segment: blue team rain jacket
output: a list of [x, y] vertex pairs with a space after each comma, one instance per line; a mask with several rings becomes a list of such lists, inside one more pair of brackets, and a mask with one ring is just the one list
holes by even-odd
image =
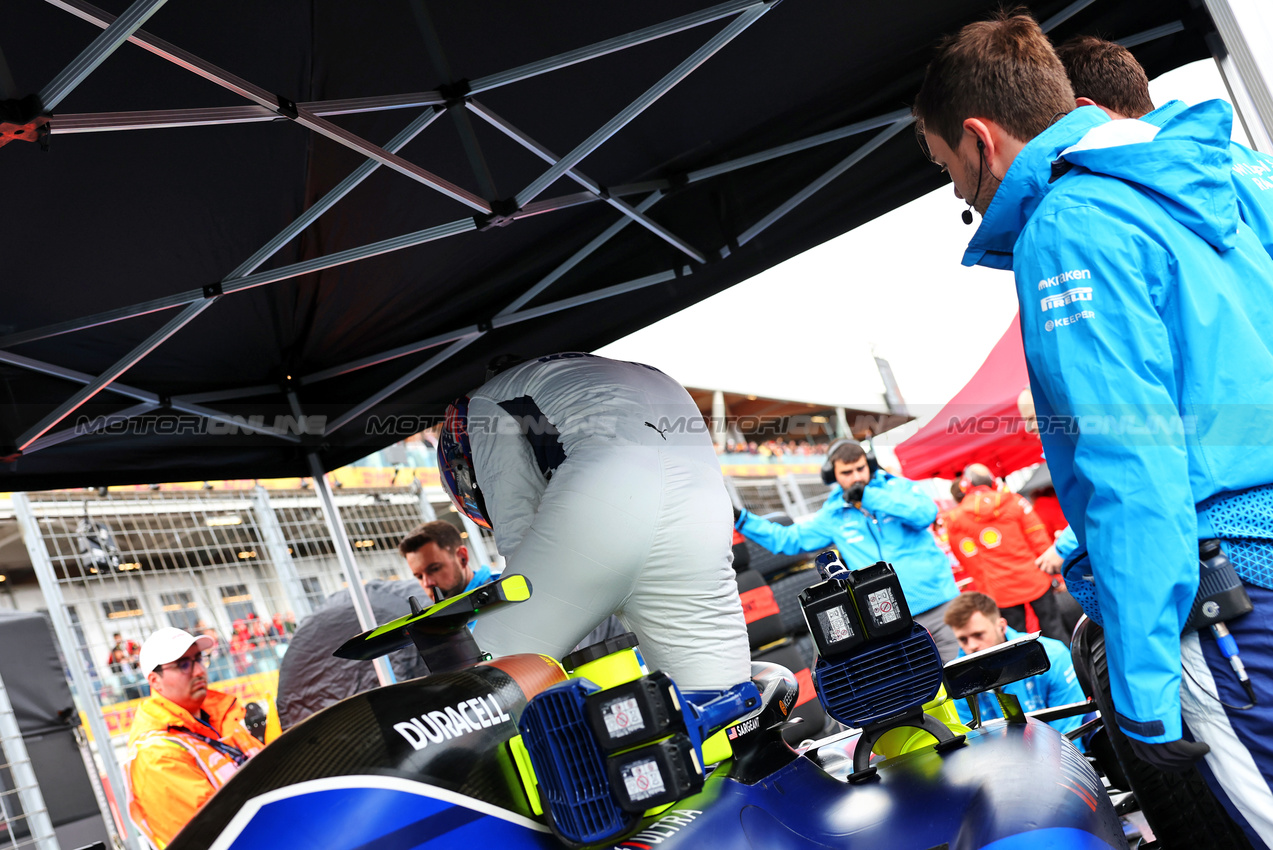
[[1102, 121], [1095, 106], [1076, 110], [1030, 142], [1010, 167], [963, 261], [1014, 270], [1021, 312], [1021, 326], [1043, 443], [1059, 499], [1080, 544], [1070, 560], [1089, 554], [1104, 622], [1117, 725], [1137, 740], [1160, 743], [1181, 737], [1179, 632], [1197, 590], [1197, 540], [1214, 534], [1194, 505], [1213, 495], [1273, 482], [1273, 262], [1254, 232], [1240, 221], [1230, 145], [1231, 108], [1219, 100], [1178, 111], [1160, 127], [1136, 120]]
[[883, 560], [894, 566], [912, 614], [923, 613], [947, 602], [958, 594], [950, 563], [938, 547], [929, 527], [936, 519], [937, 505], [908, 480], [878, 471], [865, 489], [861, 509], [848, 504], [839, 485], [834, 486], [827, 500], [813, 517], [786, 527], [744, 511], [737, 527], [746, 536], [770, 551], [783, 554], [795, 554], [835, 546], [849, 569], [859, 569]]
[[[1069, 650], [1061, 641], [1041, 636], [1037, 639], [1044, 647], [1051, 665], [1047, 672], [1003, 686], [1002, 690], [1016, 696], [1025, 712], [1087, 701], [1077, 678]], [[993, 693], [983, 693], [976, 696], [983, 720], [1002, 717], [1002, 712]], [[1083, 722], [1081, 716], [1052, 721], [1049, 725], [1064, 733], [1076, 728]], [[961, 721], [966, 724], [972, 720], [972, 713], [963, 699], [955, 702]], [[1022, 635], [1008, 626], [1005, 630], [1006, 640], [1012, 640]], [[958, 657], [963, 657], [966, 653], [961, 649]]]

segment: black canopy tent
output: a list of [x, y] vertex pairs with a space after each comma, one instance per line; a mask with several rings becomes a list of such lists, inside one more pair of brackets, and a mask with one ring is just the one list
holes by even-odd
[[[18, 490], [134, 482], [294, 476], [337, 467], [409, 434], [482, 380], [485, 362], [500, 352], [591, 351], [942, 185], [913, 138], [907, 109], [936, 39], [997, 6], [986, 0], [911, 0], [893, 4], [735, 0], [712, 6], [681, 2], [428, 3], [420, 0], [369, 3], [121, 0], [6, 0], [0, 7], [0, 96], [19, 125], [22, 98], [38, 93], [53, 116], [42, 146], [14, 141], [0, 149], [5, 309], [0, 317], [0, 490]], [[1210, 19], [1187, 0], [1045, 0], [1028, 5], [1056, 38], [1087, 31], [1127, 41], [1152, 75], [1206, 55]]]

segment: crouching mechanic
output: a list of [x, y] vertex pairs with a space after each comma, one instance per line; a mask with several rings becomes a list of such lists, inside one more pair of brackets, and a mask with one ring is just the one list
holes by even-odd
[[[1060, 641], [1041, 636], [1037, 639], [1045, 649], [1051, 665], [1049, 671], [1004, 686], [1002, 690], [1017, 696], [1023, 710], [1027, 712], [1083, 702], [1087, 699], [1078, 681], [1069, 650]], [[961, 656], [992, 647], [1021, 636], [1020, 632], [1009, 627], [992, 598], [982, 593], [970, 592], [962, 594], [947, 606], [944, 618], [959, 642]], [[1003, 717], [998, 702], [991, 693], [981, 693], [977, 697], [982, 719]], [[1049, 724], [1063, 733], [1077, 728], [1083, 720], [1077, 716], [1053, 721]], [[961, 700], [955, 704], [964, 723], [970, 722], [972, 715], [965, 702]]]
[[546, 356], [511, 367], [448, 409], [438, 446], [440, 474], [458, 509], [493, 532], [508, 574], [524, 574], [534, 586], [530, 601], [491, 612], [478, 619], [473, 634], [481, 648], [496, 655], [534, 651], [560, 658], [613, 612], [637, 635], [647, 665], [670, 675], [682, 690], [721, 690], [750, 679], [750, 658], [746, 627], [732, 567], [731, 506], [715, 451], [694, 401], [682, 386], [655, 368], [573, 352]]
[[835, 545], [849, 569], [859, 569], [883, 560], [893, 565], [915, 620], [931, 632], [945, 663], [957, 656], [958, 644], [943, 618], [946, 604], [958, 594], [951, 566], [929, 529], [937, 514], [936, 504], [905, 479], [880, 471], [872, 475], [865, 451], [856, 441], [846, 440], [832, 445], [827, 461], [836, 483], [822, 508], [809, 519], [787, 526], [767, 521], [744, 510], [736, 517], [735, 529], [768, 550], [783, 554], [796, 554]]
[[128, 815], [154, 848], [164, 848], [205, 803], [251, 757], [262, 749], [262, 744], [244, 726], [245, 710], [232, 695], [207, 688], [206, 652], [214, 647], [215, 641], [207, 635], [194, 636], [182, 630], [169, 627], [159, 629], [142, 644], [139, 660], [153, 691], [136, 712], [129, 735], [128, 754], [125, 769]]

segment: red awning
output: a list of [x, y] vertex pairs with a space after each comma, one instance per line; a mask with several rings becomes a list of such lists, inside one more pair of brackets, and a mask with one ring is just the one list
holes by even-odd
[[974, 376], [936, 416], [913, 436], [896, 446], [896, 454], [905, 476], [912, 479], [936, 477], [953, 478], [969, 463], [984, 463], [998, 477], [1043, 460], [1042, 447], [1037, 436], [1027, 433], [1017, 408], [1017, 397], [1029, 384], [1020, 330], [1019, 316], [1015, 316], [1011, 324]]

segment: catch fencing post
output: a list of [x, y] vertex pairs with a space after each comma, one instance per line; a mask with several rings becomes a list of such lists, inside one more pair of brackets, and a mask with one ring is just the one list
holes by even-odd
[[[0, 742], [31, 836], [39, 850], [60, 850], [47, 809], [12, 706], [2, 678], [0, 678]], [[5, 806], [4, 820], [8, 823], [10, 840], [18, 843], [12, 832], [12, 821], [18, 819], [9, 817]]]
[[312, 613], [311, 606], [301, 584], [280, 524], [271, 504], [268, 493], [264, 487], [258, 484], [253, 489], [253, 505], [258, 524], [275, 570], [295, 617], [298, 621]]
[[[49, 556], [26, 494], [16, 491], [12, 496], [12, 504], [63, 656], [66, 660], [82, 709], [87, 717], [97, 750], [107, 774], [125, 832], [122, 838], [126, 850], [138, 850], [139, 844], [127, 811], [126, 787], [121, 769], [116, 760], [111, 737], [87, 672], [79, 662], [80, 656], [66, 612], [66, 606]], [[108, 811], [104, 816], [112, 829], [115, 822]]]

